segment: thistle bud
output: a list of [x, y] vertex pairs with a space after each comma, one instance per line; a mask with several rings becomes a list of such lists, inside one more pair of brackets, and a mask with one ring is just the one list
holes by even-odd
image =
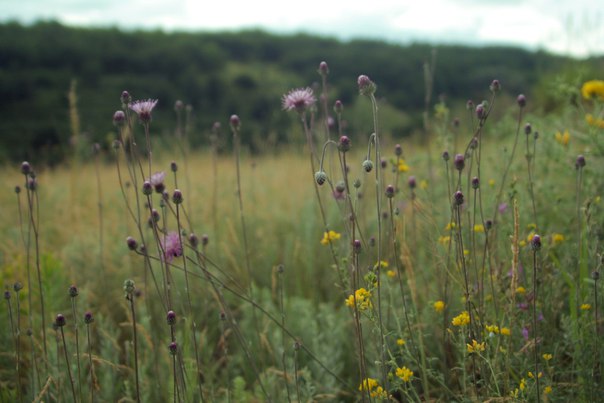
[[71, 285], [69, 288], [68, 292], [70, 297], [73, 298], [77, 297], [79, 294], [78, 288], [74, 285]]
[[235, 114], [234, 114], [230, 116], [229, 122], [231, 127], [233, 131], [238, 131], [240, 127], [240, 121], [239, 117]]
[[346, 152], [350, 150], [351, 143], [349, 137], [344, 135], [340, 137], [338, 144], [338, 150], [342, 152]]
[[524, 108], [526, 105], [526, 98], [524, 94], [519, 94], [517, 97], [517, 104], [518, 104], [520, 108]]
[[343, 105], [341, 101], [340, 100], [336, 100], [334, 104], [334, 112], [337, 114], [341, 114], [343, 111]]
[[128, 279], [124, 281], [123, 289], [128, 296], [132, 295], [135, 289], [135, 284], [133, 280], [129, 279]]
[[396, 144], [395, 147], [395, 154], [398, 158], [399, 157], [402, 155], [402, 146], [400, 144]]
[[176, 322], [176, 315], [174, 311], [171, 310], [167, 312], [166, 319], [167, 323], [169, 326], [173, 326]]
[[319, 171], [315, 173], [315, 179], [316, 183], [320, 186], [324, 184], [326, 182], [327, 178], [327, 176], [325, 172], [323, 171]]
[[84, 323], [88, 325], [94, 322], [93, 314], [89, 311], [87, 311], [84, 315]]
[[31, 166], [29, 162], [25, 161], [21, 163], [21, 173], [25, 175], [28, 175], [31, 171]]
[[360, 253], [362, 248], [362, 244], [360, 240], [356, 239], [355, 239], [352, 244], [354, 253], [358, 254]]
[[459, 171], [461, 171], [464, 169], [465, 165], [465, 159], [464, 155], [460, 154], [456, 154], [454, 158], [454, 164], [455, 168]]
[[448, 151], [446, 149], [444, 152], [443, 150], [442, 157], [445, 162], [447, 162], [450, 158], [450, 156]]
[[395, 194], [395, 189], [393, 185], [389, 185], [386, 187], [385, 194], [387, 198], [393, 198]]
[[128, 236], [126, 240], [127, 245], [129, 249], [133, 251], [137, 249], [138, 245], [137, 241], [132, 237], [130, 236]]
[[181, 204], [183, 201], [183, 197], [182, 193], [179, 189], [175, 189], [172, 196], [172, 200], [174, 204]]
[[118, 127], [122, 127], [126, 122], [126, 117], [125, 113], [121, 110], [119, 110], [115, 112], [113, 116], [113, 124]]
[[171, 355], [175, 356], [177, 354], [178, 350], [178, 346], [176, 342], [171, 342], [168, 347], [168, 349]]
[[479, 187], [479, 178], [477, 177], [473, 177], [471, 181], [471, 185], [473, 189], [478, 189]]
[[584, 156], [585, 155], [578, 155], [576, 159], [576, 161], [575, 165], [576, 169], [580, 169], [586, 166], [586, 160]]
[[128, 91], [123, 91], [121, 94], [120, 98], [122, 105], [126, 106], [127, 105], [132, 102], [132, 98]]
[[526, 123], [524, 127], [524, 131], [527, 136], [531, 134], [532, 130], [532, 127], [530, 123]]
[[207, 246], [209, 243], [209, 236], [207, 234], [203, 234], [201, 240], [203, 246]]
[[371, 160], [367, 159], [368, 160], [363, 161], [362, 166], [365, 172], [369, 173], [370, 172], [373, 170], [373, 164]]
[[192, 233], [190, 233], [188, 237], [189, 243], [192, 248], [195, 249], [198, 247], [199, 243], [199, 239], [196, 234]]
[[495, 93], [500, 91], [501, 88], [499, 80], [495, 79], [496, 80], [493, 80], [489, 87], [491, 92]]
[[364, 75], [360, 75], [357, 80], [357, 82], [360, 94], [368, 96], [374, 94], [377, 88], [375, 84], [370, 80], [368, 76]]
[[417, 185], [415, 176], [410, 176], [408, 179], [408, 185], [410, 189], [415, 189]]
[[21, 282], [17, 281], [16, 281], [13, 286], [14, 291], [17, 293], [22, 289], [23, 289], [23, 284]]
[[174, 161], [172, 161], [170, 165], [170, 168], [172, 172], [177, 172], [178, 170], [178, 166], [176, 162]]
[[453, 200], [455, 205], [457, 206], [461, 206], [464, 202], [464, 196], [462, 192], [461, 191], [457, 191], [454, 193]]
[[62, 327], [66, 325], [66, 320], [63, 314], [57, 314], [54, 322], [57, 327]]
[[530, 244], [532, 249], [537, 252], [540, 248], [541, 249], [542, 244], [540, 235], [536, 234], [535, 234], [531, 240]]
[[142, 192], [143, 194], [148, 196], [152, 194], [153, 190], [153, 187], [149, 181], [145, 181], [142, 186]]
[[329, 73], [329, 69], [327, 63], [324, 61], [320, 62], [320, 63], [318, 71], [320, 75], [324, 77], [328, 75]]

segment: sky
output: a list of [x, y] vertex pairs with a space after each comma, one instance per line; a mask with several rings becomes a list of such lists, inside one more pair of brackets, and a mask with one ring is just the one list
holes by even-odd
[[118, 27], [125, 30], [141, 29], [161, 29], [167, 31], [215, 31], [259, 28], [276, 33], [295, 33], [302, 32], [327, 36], [347, 40], [357, 38], [379, 39], [394, 43], [424, 42], [438, 44], [501, 45], [521, 46], [531, 50], [543, 49], [554, 53], [581, 57], [604, 55], [604, 0], [346, 0], [234, 0], [0, 0], [0, 21], [15, 20], [24, 23], [31, 23], [41, 19], [53, 19], [68, 25], [101, 27], [105, 26]]

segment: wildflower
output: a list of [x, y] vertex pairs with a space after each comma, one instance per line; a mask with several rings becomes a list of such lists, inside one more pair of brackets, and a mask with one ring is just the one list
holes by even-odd
[[455, 205], [460, 206], [464, 203], [464, 196], [462, 192], [461, 191], [457, 191], [454, 193], [453, 200]]
[[393, 270], [388, 270], [386, 273], [386, 275], [390, 278], [395, 278], [396, 276], [396, 272]]
[[526, 293], [526, 289], [522, 286], [518, 286], [516, 289], [516, 293], [521, 295]]
[[438, 242], [444, 245], [446, 245], [450, 242], [451, 238], [450, 236], [440, 236], [438, 240]]
[[161, 238], [161, 244], [164, 255], [167, 262], [171, 262], [176, 257], [182, 256], [183, 251], [178, 232], [172, 231]]
[[[536, 378], [535, 377], [535, 375], [530, 371], [528, 371], [527, 376], [532, 379]], [[542, 378], [543, 374], [544, 373], [540, 371], [538, 374], [538, 377], [539, 379]]]
[[290, 91], [282, 97], [282, 105], [283, 109], [288, 111], [295, 110], [299, 112], [304, 112], [308, 108], [315, 104], [316, 99], [311, 88], [307, 87], [303, 88], [294, 89]]
[[522, 378], [519, 385], [519, 389], [523, 392], [526, 387], [526, 380], [523, 378]]
[[448, 222], [445, 228], [446, 231], [452, 230], [450, 229], [455, 229], [456, 227], [456, 223], [454, 222]]
[[467, 348], [467, 351], [469, 354], [482, 352], [485, 351], [485, 342], [479, 343], [475, 340], [473, 339], [471, 344], [466, 344]]
[[377, 88], [375, 84], [368, 76], [364, 75], [360, 75], [357, 80], [357, 82], [360, 94], [368, 96], [374, 94]]
[[462, 313], [452, 319], [452, 324], [455, 326], [465, 326], [469, 324], [470, 322], [470, 317], [467, 311], [463, 311]]
[[161, 171], [157, 172], [152, 175], [149, 181], [150, 183], [153, 187], [156, 193], [161, 194], [162, 194], [165, 189], [164, 181], [165, 177], [165, 172]]
[[586, 82], [582, 85], [581, 92], [584, 99], [589, 99], [599, 98], [600, 100], [604, 100], [604, 81], [600, 80], [591, 80]]
[[120, 127], [124, 125], [126, 121], [126, 116], [124, 112], [120, 110], [119, 110], [115, 112], [113, 116], [113, 121], [114, 125]]
[[361, 288], [356, 290], [354, 296], [350, 295], [345, 301], [346, 306], [350, 307], [354, 307], [355, 301], [356, 299], [357, 308], [362, 311], [368, 309], [372, 308], [371, 296], [371, 292], [366, 290], [365, 288]]
[[65, 326], [66, 322], [65, 316], [61, 314], [57, 314], [55, 320], [55, 324], [57, 327], [61, 327]]
[[551, 354], [546, 353], [542, 355], [542, 358], [546, 361], [550, 361], [553, 357], [553, 355]]
[[84, 320], [85, 324], [89, 325], [90, 324], [95, 321], [92, 313], [89, 311], [87, 311], [84, 316]]
[[396, 376], [398, 377], [405, 382], [409, 382], [411, 378], [414, 374], [415, 373], [406, 367], [404, 366], [396, 369]]
[[421, 180], [419, 185], [420, 189], [425, 190], [428, 188], [429, 184], [427, 180]]
[[587, 123], [591, 126], [594, 126], [600, 128], [604, 128], [604, 119], [599, 118], [595, 118], [594, 116], [590, 114], [586, 114], [585, 118]]
[[585, 303], [580, 306], [580, 310], [587, 311], [591, 309], [591, 304]]
[[435, 302], [434, 301], [433, 306], [434, 310], [438, 313], [442, 312], [443, 311], [445, 307], [445, 303], [441, 300], [439, 300]]
[[347, 136], [344, 135], [340, 137], [338, 144], [338, 150], [342, 152], [346, 152], [350, 150], [351, 144], [350, 138]]
[[501, 327], [500, 330], [500, 334], [506, 336], [510, 336], [511, 334], [511, 330], [509, 328], [505, 327]]
[[397, 168], [399, 172], [403, 173], [409, 171], [409, 167], [402, 158], [398, 162], [398, 166]]
[[500, 330], [498, 326], [496, 325], [485, 325], [485, 327], [488, 333], [499, 334], [500, 332]]
[[488, 182], [489, 186], [493, 187], [495, 184], [496, 183], [494, 179], [492, 179], [492, 178], [488, 180]]
[[554, 246], [559, 244], [563, 242], [565, 239], [564, 235], [559, 233], [553, 233], [552, 236], [552, 242]]
[[544, 394], [546, 394], [546, 395], [551, 393], [552, 391], [552, 387], [548, 385], [548, 387], [547, 385], [544, 389]]
[[479, 233], [483, 233], [485, 232], [484, 225], [480, 224], [476, 224], [475, 226], [474, 224], [474, 232]]
[[143, 123], [148, 123], [151, 119], [151, 113], [153, 109], [157, 104], [158, 100], [148, 99], [146, 100], [139, 100], [128, 104], [128, 107], [138, 115], [139, 120]]
[[541, 247], [542, 245], [541, 241], [541, 237], [537, 234], [536, 234], [532, 237], [531, 242], [531, 247], [534, 251], [538, 251]]
[[408, 179], [408, 185], [410, 189], [414, 189], [417, 185], [417, 184], [415, 176], [410, 176]]
[[319, 242], [323, 245], [327, 245], [331, 243], [332, 241], [337, 240], [341, 238], [341, 234], [338, 233], [332, 230], [328, 231], [330, 232], [324, 232], [323, 239]]
[[389, 267], [389, 263], [386, 261], [382, 260], [378, 263], [380, 264], [376, 263], [374, 266], [374, 270], [378, 269], [378, 264], [380, 268], [387, 268]]
[[465, 165], [465, 159], [464, 155], [460, 154], [456, 154], [454, 158], [454, 164], [455, 168], [459, 171], [461, 171], [464, 169]]
[[567, 129], [562, 132], [559, 131], [555, 133], [555, 141], [564, 146], [567, 146], [570, 140], [570, 135], [568, 129]]
[[585, 156], [580, 154], [580, 155], [577, 156], [575, 164], [576, 169], [580, 169], [586, 166], [586, 161]]
[[378, 381], [372, 378], [365, 378], [359, 386], [359, 391], [369, 393], [371, 397], [376, 398], [383, 398], [381, 399], [387, 398], [387, 392], [383, 388], [383, 387], [379, 385]]
[[522, 108], [526, 106], [526, 98], [524, 94], [519, 94], [517, 97], [517, 101], [518, 105]]
[[400, 338], [396, 340], [396, 342], [398, 346], [404, 346], [406, 343], [404, 339]]

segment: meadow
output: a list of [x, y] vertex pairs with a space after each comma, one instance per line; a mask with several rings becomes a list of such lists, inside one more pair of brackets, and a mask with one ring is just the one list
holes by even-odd
[[114, 145], [110, 151], [95, 147], [57, 167], [39, 166], [33, 160], [2, 168], [0, 265], [4, 297], [0, 359], [0, 397], [2, 401], [284, 402], [333, 401], [598, 401], [602, 395], [602, 287], [599, 279], [602, 262], [602, 181], [604, 82], [595, 80], [567, 89], [570, 102], [554, 113], [544, 114], [523, 95], [510, 102], [500, 102], [500, 81], [485, 82], [484, 100], [469, 101], [457, 118], [443, 101], [424, 112], [424, 136], [413, 136], [400, 143], [380, 130], [379, 77], [359, 76], [356, 86], [371, 118], [367, 133], [345, 132], [346, 106], [321, 94], [329, 77], [326, 65], [320, 64], [321, 90], [283, 88], [282, 109], [300, 125], [291, 137], [299, 140], [273, 153], [255, 154], [241, 146], [240, 128], [247, 123], [234, 114], [227, 125], [215, 126], [212, 148], [194, 149], [177, 119], [172, 138], [154, 137], [153, 100], [136, 101], [127, 91], [116, 97]]

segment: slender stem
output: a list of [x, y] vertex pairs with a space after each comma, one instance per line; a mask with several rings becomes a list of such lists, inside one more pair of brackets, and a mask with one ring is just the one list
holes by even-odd
[[90, 402], [93, 403], [94, 401], [94, 370], [91, 352], [90, 324], [86, 324], [87, 334], [87, 338], [88, 346], [87, 344], [89, 363], [90, 386]]
[[72, 310], [74, 325], [74, 330], [76, 342], [76, 349], [77, 371], [78, 395], [79, 395], [80, 401], [82, 401], [81, 380], [81, 374], [80, 355], [79, 336], [79, 332], [77, 320], [77, 306], [76, 297], [72, 297], [71, 300], [72, 306]]
[[534, 347], [534, 358], [535, 370], [534, 377], [536, 382], [537, 402], [540, 402], [540, 395], [539, 374], [538, 363], [539, 359], [538, 344], [539, 346], [537, 327], [537, 312], [536, 308], [537, 302], [537, 252], [536, 248], [533, 252], [533, 307], [533, 325]]
[[291, 399], [289, 387], [288, 376], [286, 362], [286, 351], [285, 334], [283, 330], [285, 327], [285, 321], [284, 298], [284, 287], [283, 274], [284, 268], [282, 264], [277, 268], [278, 274], [279, 302], [279, 306], [281, 314], [281, 328], [282, 354], [281, 361], [282, 359], [283, 375], [287, 394], [288, 402], [291, 403]]
[[130, 293], [127, 298], [129, 300], [132, 319], [133, 337], [134, 358], [135, 370], [136, 395], [136, 401], [140, 403], [141, 400], [140, 391], [138, 360], [137, 331], [136, 320], [136, 315], [134, 305], [134, 293]]
[[59, 326], [60, 329], [63, 346], [66, 363], [66, 365], [71, 386], [73, 400], [74, 402], [78, 402], [73, 378], [71, 372], [66, 343], [63, 327], [64, 326]]

